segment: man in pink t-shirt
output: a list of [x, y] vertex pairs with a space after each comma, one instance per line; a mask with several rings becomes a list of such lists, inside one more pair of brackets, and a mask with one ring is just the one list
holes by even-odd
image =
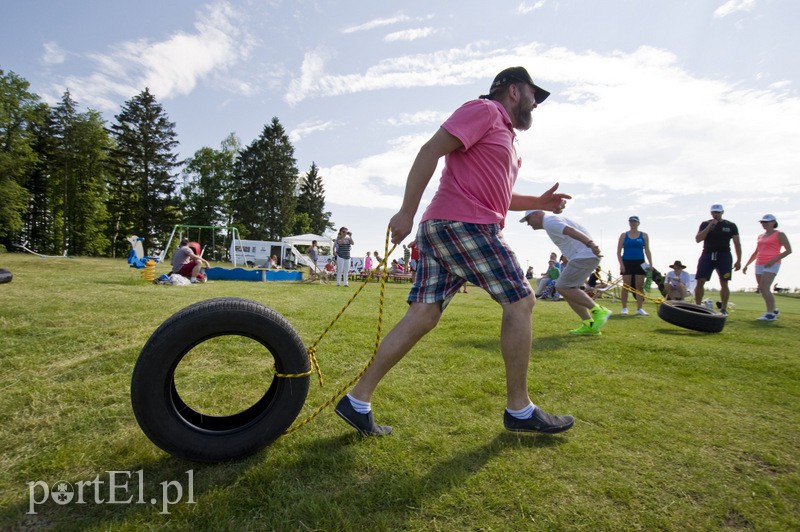
[[558, 183], [538, 197], [513, 193], [513, 188], [521, 162], [515, 150], [515, 130], [528, 130], [532, 124], [532, 111], [548, 97], [548, 92], [535, 85], [527, 71], [520, 66], [502, 70], [494, 79], [489, 94], [463, 104], [421, 148], [409, 172], [402, 206], [390, 221], [392, 243], [398, 244], [411, 233], [414, 218], [423, 194], [441, 157], [445, 157], [445, 165], [437, 192], [422, 217], [415, 241], [420, 253], [415, 279], [408, 297], [409, 306], [406, 315], [384, 338], [372, 363], [351, 391], [336, 406], [336, 413], [364, 435], [383, 435], [391, 433], [391, 428], [374, 422], [370, 401], [376, 387], [389, 370], [426, 334], [436, 326], [445, 307], [467, 281], [483, 288], [502, 306], [501, 349], [506, 371], [507, 407], [504, 413], [504, 426], [510, 431], [556, 433], [569, 429], [574, 421], [572, 416], [556, 416], [545, 413], [531, 402], [527, 388], [527, 374], [531, 343], [531, 317], [535, 297], [513, 252], [503, 239], [502, 230], [507, 212], [539, 209], [561, 212], [569, 196], [556, 192]]

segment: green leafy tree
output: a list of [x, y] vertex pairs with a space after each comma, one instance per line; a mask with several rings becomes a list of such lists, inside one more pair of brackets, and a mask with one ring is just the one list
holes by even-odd
[[311, 168], [302, 179], [296, 208], [294, 234], [301, 234], [309, 232], [322, 235], [327, 230], [335, 228], [330, 219], [331, 212], [324, 211], [325, 203], [325, 195], [322, 180], [318, 173], [318, 167], [312, 162]]
[[[184, 209], [183, 223], [190, 225], [213, 226], [228, 226], [231, 215], [231, 200], [234, 191], [233, 182], [233, 171], [240, 144], [233, 132], [222, 142], [219, 151], [206, 146], [196, 151], [193, 157], [187, 160], [184, 169], [184, 185], [181, 190]], [[212, 251], [211, 259], [226, 255], [225, 234], [220, 230], [214, 230], [203, 234], [209, 237], [208, 241], [200, 243], [207, 245], [217, 245]]]
[[184, 185], [181, 190], [184, 207], [183, 223], [197, 225], [227, 225], [230, 217], [230, 202], [233, 195], [233, 186], [234, 164], [238, 155], [239, 140], [232, 134], [223, 141], [219, 150], [204, 147], [196, 151], [193, 157], [187, 160], [184, 169]]
[[232, 207], [235, 222], [241, 227], [243, 237], [261, 240], [277, 240], [290, 234], [294, 225], [294, 219], [296, 204], [297, 173], [294, 149], [277, 117], [274, 117], [269, 125], [265, 126], [259, 138], [243, 150], [235, 165], [235, 190]]
[[40, 102], [38, 96], [28, 91], [29, 83], [13, 72], [6, 72], [0, 69], [0, 237], [7, 245], [20, 236], [23, 226], [23, 215], [26, 211], [30, 195], [24, 186], [37, 161], [37, 157], [33, 145], [36, 139], [32, 128], [43, 120], [46, 106]]
[[180, 164], [174, 151], [178, 144], [174, 123], [170, 122], [165, 112], [152, 93], [147, 89], [126, 102], [111, 129], [117, 145], [112, 153], [113, 173], [110, 185], [109, 212], [111, 217], [110, 236], [115, 251], [122, 251], [127, 245], [124, 239], [125, 234], [135, 234], [144, 238], [145, 250], [152, 251], [164, 246], [173, 225], [180, 221], [179, 198], [176, 193], [177, 179], [175, 170]]

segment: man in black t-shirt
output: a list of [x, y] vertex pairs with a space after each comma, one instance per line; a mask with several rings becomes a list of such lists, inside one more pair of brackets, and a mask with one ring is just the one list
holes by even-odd
[[[726, 315], [729, 296], [728, 282], [731, 278], [733, 270], [738, 271], [741, 266], [741, 247], [738, 230], [735, 223], [721, 219], [725, 208], [720, 204], [715, 204], [710, 207], [712, 219], [701, 223], [696, 238], [696, 242], [703, 242], [703, 251], [698, 262], [696, 274], [695, 302], [699, 305], [703, 299], [705, 282], [709, 279], [715, 270], [718, 274], [721, 286], [720, 290], [721, 312]], [[733, 262], [730, 247], [731, 239], [733, 242], [736, 255], [736, 263]]]

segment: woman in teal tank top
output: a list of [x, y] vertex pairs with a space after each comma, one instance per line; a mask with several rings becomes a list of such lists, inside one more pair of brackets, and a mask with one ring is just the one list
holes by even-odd
[[[646, 259], [651, 268], [653, 263], [649, 245], [649, 238], [647, 234], [638, 230], [640, 222], [638, 216], [631, 216], [629, 220], [630, 230], [620, 235], [617, 250], [620, 266], [620, 271], [625, 285], [635, 288], [637, 292], [641, 292], [646, 273], [642, 266]], [[621, 315], [627, 315], [628, 290], [622, 290], [621, 298], [622, 304]], [[644, 300], [642, 296], [636, 295], [637, 309], [637, 315], [648, 316], [647, 312], [642, 308]]]

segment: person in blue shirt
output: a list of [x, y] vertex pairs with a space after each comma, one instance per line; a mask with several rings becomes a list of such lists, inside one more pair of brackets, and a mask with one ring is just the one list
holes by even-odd
[[[638, 216], [630, 216], [629, 221], [630, 229], [620, 235], [617, 248], [617, 253], [620, 265], [620, 272], [623, 277], [623, 281], [626, 286], [634, 288], [638, 292], [642, 292], [643, 285], [646, 274], [643, 264], [646, 258], [649, 265], [653, 264], [652, 258], [649, 246], [649, 238], [647, 234], [639, 230], [640, 220]], [[647, 312], [643, 308], [644, 297], [636, 294], [637, 315], [648, 316]], [[621, 315], [627, 315], [628, 290], [622, 290], [621, 297], [622, 306]]]

